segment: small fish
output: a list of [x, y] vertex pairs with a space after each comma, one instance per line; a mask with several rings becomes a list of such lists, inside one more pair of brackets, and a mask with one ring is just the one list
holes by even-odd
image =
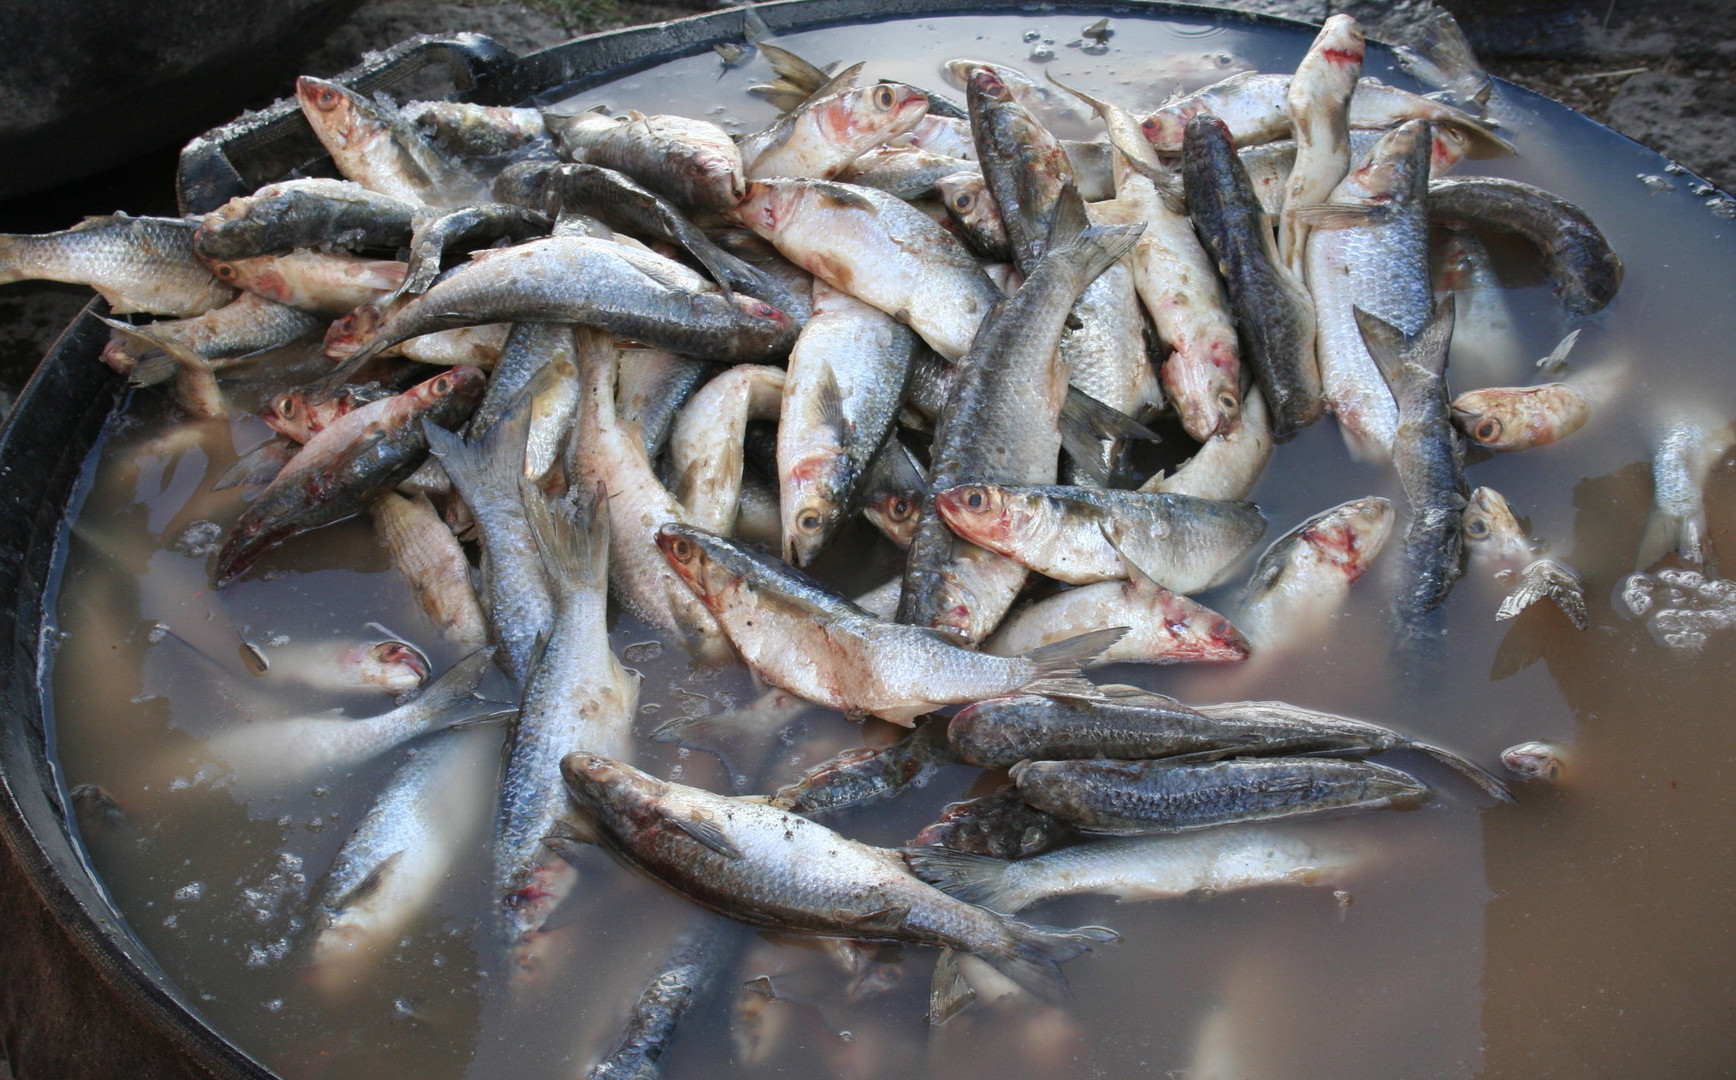
[[116, 215], [89, 218], [69, 230], [41, 235], [0, 235], [0, 284], [26, 280], [50, 280], [91, 286], [105, 299], [114, 315], [142, 312], [175, 317], [196, 316], [229, 303], [236, 296], [234, 288], [218, 279], [195, 257], [192, 240], [198, 223], [184, 219]]
[[177, 343], [208, 364], [217, 373], [262, 353], [307, 337], [324, 327], [324, 321], [316, 315], [246, 292], [223, 306], [186, 319], [158, 320], [149, 324], [149, 340], [141, 341], [136, 335], [118, 330], [103, 351], [102, 360], [136, 386], [153, 385], [175, 375], [178, 366], [173, 359], [162, 354], [160, 341]]
[[1106, 625], [1125, 625], [1131, 629], [1123, 638], [1087, 666], [1115, 663], [1216, 663], [1241, 661], [1249, 655], [1249, 644], [1227, 619], [1201, 604], [1166, 589], [1137, 572], [1127, 580], [1102, 582], [1069, 589], [1013, 612], [982, 648], [993, 655], [1015, 655]]
[[1010, 771], [1023, 799], [1086, 832], [1123, 836], [1175, 831], [1236, 822], [1263, 821], [1331, 810], [1380, 808], [1414, 805], [1429, 796], [1430, 790], [1405, 772], [1369, 762], [1312, 757], [1281, 757], [1202, 762], [1187, 760], [1021, 762]]
[[615, 118], [593, 111], [570, 117], [544, 113], [545, 122], [569, 160], [603, 166], [623, 173], [679, 206], [707, 210], [726, 210], [740, 202], [747, 190], [741, 153], [731, 136], [713, 123], [676, 116], [662, 115], [647, 116], [634, 111]]
[[824, 89], [779, 120], [767, 131], [748, 136], [740, 142], [747, 177], [752, 180], [776, 177], [831, 179], [868, 151], [910, 130], [928, 113], [928, 95], [914, 87], [884, 82], [865, 87], [843, 87], [829, 93]]
[[1558, 745], [1547, 741], [1527, 741], [1508, 748], [1501, 753], [1500, 757], [1503, 764], [1516, 778], [1526, 782], [1541, 781], [1552, 783], [1558, 781], [1565, 765], [1566, 751]]
[[615, 1048], [587, 1070], [583, 1080], [653, 1080], [661, 1074], [661, 1060], [673, 1043], [681, 1023], [725, 975], [730, 963], [741, 951], [742, 934], [735, 925], [704, 912], [689, 921], [628, 1013]]
[[1317, 635], [1342, 605], [1350, 587], [1365, 573], [1384, 547], [1396, 516], [1390, 500], [1369, 496], [1337, 506], [1310, 517], [1271, 544], [1256, 563], [1235, 621], [1258, 655]]
[[743, 364], [732, 366], [703, 385], [682, 405], [669, 436], [668, 458], [671, 492], [686, 510], [685, 522], [710, 531], [726, 535], [734, 531], [743, 478], [743, 442], [750, 421], [776, 419], [780, 414], [786, 382], [785, 369], [767, 365]]
[[484, 248], [504, 238], [516, 243], [548, 235], [553, 227], [553, 220], [541, 213], [505, 203], [492, 202], [458, 208], [438, 216], [426, 216], [417, 223], [408, 244], [409, 252], [401, 294], [407, 295], [425, 293], [440, 274], [443, 260], [450, 250]]
[[1263, 394], [1253, 386], [1242, 400], [1238, 422], [1212, 436], [1172, 474], [1156, 473], [1137, 490], [1143, 493], [1168, 493], [1231, 502], [1245, 500], [1253, 490], [1272, 454], [1273, 440]]
[[1497, 385], [1517, 378], [1516, 363], [1522, 348], [1517, 332], [1518, 324], [1485, 245], [1473, 232], [1451, 231], [1433, 282], [1438, 296], [1451, 292], [1458, 315], [1448, 363], [1455, 382], [1462, 386]]
[[956, 759], [947, 741], [947, 727], [943, 719], [930, 717], [890, 746], [878, 749], [856, 748], [810, 769], [797, 782], [782, 787], [770, 797], [769, 804], [807, 817], [889, 799], [907, 789], [922, 787]]
[[287, 254], [208, 262], [212, 272], [219, 281], [281, 304], [331, 318], [342, 316], [395, 290], [403, 284], [406, 263], [366, 258], [343, 252], [322, 252], [309, 249], [298, 249]]
[[249, 665], [257, 674], [268, 676], [274, 682], [296, 684], [330, 694], [372, 687], [394, 695], [421, 688], [430, 674], [428, 657], [418, 649], [403, 641], [389, 640], [372, 642], [330, 641], [274, 645], [266, 649], [243, 642]]
[[484, 184], [462, 164], [442, 154], [384, 98], [368, 99], [342, 85], [304, 75], [297, 80], [296, 95], [304, 116], [344, 177], [371, 190], [406, 201], [435, 206], [457, 206], [478, 201]]
[[1562, 306], [1570, 315], [1585, 316], [1601, 310], [1614, 298], [1622, 282], [1623, 265], [1593, 221], [1581, 208], [1545, 190], [1519, 181], [1489, 177], [1439, 179], [1429, 185], [1429, 222], [1454, 228], [1489, 228], [1518, 234], [1538, 249]]
[[1528, 387], [1497, 387], [1470, 391], [1454, 399], [1451, 406], [1453, 421], [1472, 442], [1488, 450], [1511, 451], [1528, 449], [1558, 441], [1580, 429], [1591, 416], [1591, 404], [1579, 390], [1566, 382], [1554, 382]]
[[1072, 828], [1052, 816], [1029, 806], [1018, 795], [1016, 788], [1009, 784], [988, 795], [947, 805], [937, 821], [923, 828], [911, 842], [913, 847], [940, 846], [957, 851], [1010, 859], [1026, 858], [1051, 848], [1072, 836]]
[[1462, 520], [1464, 546], [1468, 567], [1473, 571], [1492, 574], [1503, 581], [1519, 572], [1537, 556], [1537, 546], [1528, 536], [1503, 496], [1489, 487], [1478, 487], [1471, 492]]
[[1684, 412], [1666, 419], [1658, 430], [1651, 460], [1654, 502], [1640, 546], [1638, 565], [1648, 569], [1672, 549], [1691, 564], [1710, 566], [1713, 556], [1703, 492], [1707, 477], [1736, 443], [1736, 424], [1721, 423], [1709, 417]]
[[1286, 180], [1279, 222], [1279, 252], [1293, 274], [1306, 282], [1306, 250], [1308, 227], [1295, 210], [1325, 201], [1350, 168], [1349, 109], [1363, 65], [1364, 39], [1360, 25], [1350, 15], [1336, 14], [1328, 17], [1287, 86], [1286, 103], [1296, 147], [1295, 161]]
[[386, 492], [368, 507], [377, 536], [391, 555], [392, 562], [409, 583], [421, 609], [449, 640], [478, 648], [487, 642], [487, 624], [470, 577], [470, 566], [458, 542], [425, 494], [408, 498], [395, 492]]
[[193, 238], [194, 250], [202, 259], [219, 262], [288, 253], [297, 248], [338, 247], [349, 249], [395, 249], [410, 243], [415, 215], [423, 204], [379, 193], [354, 182], [310, 177], [267, 185], [248, 195], [236, 197], [203, 217]]
[[1064, 188], [1077, 186], [1071, 160], [1058, 141], [1016, 98], [995, 66], [975, 63], [969, 67], [966, 88], [977, 152], [987, 184], [998, 206], [1019, 271], [1030, 275], [1049, 245], [1054, 219]]
[[660, 781], [633, 768], [582, 752], [564, 759], [561, 770], [578, 807], [605, 846], [630, 865], [694, 901], [750, 925], [782, 932], [830, 937], [871, 938], [954, 947], [977, 955], [1045, 1001], [1062, 1002], [1067, 993], [1057, 964], [1099, 943], [1114, 940], [1114, 932], [1094, 927], [1066, 930], [1030, 926], [953, 899], [910, 875], [897, 852], [856, 843], [802, 817], [772, 807]]

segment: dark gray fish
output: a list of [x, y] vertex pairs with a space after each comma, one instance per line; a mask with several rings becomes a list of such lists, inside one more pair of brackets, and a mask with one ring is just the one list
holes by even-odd
[[400, 294], [421, 294], [433, 285], [440, 274], [443, 259], [449, 250], [459, 246], [482, 247], [504, 238], [519, 242], [548, 235], [554, 222], [542, 213], [506, 203], [495, 202], [463, 207], [419, 224], [414, 230], [405, 277]]
[[1125, 835], [1175, 831], [1236, 822], [1261, 821], [1338, 809], [1373, 809], [1418, 803], [1430, 790], [1407, 773], [1369, 762], [1312, 757], [1279, 757], [1208, 761], [1165, 759], [1131, 762], [1096, 760], [1020, 763], [1011, 772], [1023, 799], [1086, 832]]
[[692, 919], [676, 939], [656, 974], [650, 979], [629, 1012], [616, 1046], [584, 1074], [586, 1080], [654, 1080], [662, 1074], [661, 1060], [673, 1042], [680, 1024], [726, 972], [746, 940], [737, 925], [703, 912]]
[[988, 796], [950, 804], [944, 808], [939, 819], [921, 830], [912, 841], [913, 846], [941, 846], [952, 850], [1006, 859], [1017, 859], [1032, 856], [1057, 845], [1072, 835], [1072, 829], [1058, 819], [1025, 803], [1013, 785], [1006, 785]]
[[[1140, 760], [1206, 752], [1259, 753], [1267, 740], [1264, 732], [1244, 730], [1233, 723], [1216, 723], [1202, 713], [1161, 695], [1145, 694], [1093, 702], [1060, 702], [1029, 694], [998, 698], [970, 705], [952, 718], [947, 734], [954, 750], [964, 762], [981, 767], [1007, 769], [1025, 760], [1047, 761], [1089, 759]], [[1304, 753], [1281, 743], [1274, 752]]]
[[1607, 305], [1619, 289], [1623, 274], [1623, 264], [1589, 216], [1578, 206], [1540, 188], [1514, 180], [1490, 177], [1467, 177], [1436, 180], [1429, 185], [1429, 223], [1455, 228], [1489, 228], [1516, 233], [1537, 247], [1559, 299], [1570, 315], [1591, 315]]
[[1320, 368], [1315, 356], [1315, 313], [1311, 297], [1280, 260], [1271, 228], [1225, 124], [1213, 115], [1198, 115], [1187, 122], [1182, 166], [1188, 209], [1202, 242], [1217, 262], [1244, 345], [1243, 357], [1252, 367], [1270, 411], [1272, 432], [1281, 438], [1317, 420], [1322, 411]]
[[770, 799], [771, 804], [805, 816], [840, 810], [893, 797], [907, 788], [921, 787], [956, 759], [947, 741], [947, 724], [931, 716], [895, 743], [879, 749], [861, 748], [850, 750], [809, 770], [799, 781], [779, 789]]
[[998, 205], [1017, 266], [1027, 275], [1033, 273], [1043, 252], [1050, 246], [1052, 225], [1063, 189], [1075, 183], [1073, 164], [1061, 143], [1016, 100], [996, 69], [986, 64], [970, 67], [967, 84], [967, 99], [977, 151], [986, 183]]
[[396, 249], [409, 243], [417, 211], [424, 208], [418, 203], [375, 192], [354, 182], [312, 177], [268, 185], [249, 195], [236, 197], [203, 218], [193, 238], [194, 251], [203, 258], [224, 261], [287, 253], [299, 247], [340, 247], [350, 249]]

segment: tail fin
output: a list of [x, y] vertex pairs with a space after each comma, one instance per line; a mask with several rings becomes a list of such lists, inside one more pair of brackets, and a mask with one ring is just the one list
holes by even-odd
[[277, 435], [258, 444], [240, 456], [214, 483], [212, 490], [217, 491], [239, 486], [257, 487], [269, 484], [301, 447], [285, 436]]
[[490, 704], [477, 697], [475, 691], [489, 669], [495, 650], [491, 647], [477, 650], [461, 659], [413, 699], [412, 704], [442, 719], [432, 727], [452, 726], [475, 719], [479, 713], [500, 711], [482, 707]]
[[519, 485], [526, 516], [537, 545], [552, 592], [559, 598], [607, 587], [608, 513], [605, 494], [600, 484], [573, 517], [556, 511], [534, 481], [521, 477]]
[[[176, 365], [175, 380], [172, 394], [177, 404], [190, 414], [200, 418], [219, 418], [229, 415], [222, 393], [208, 361], [180, 342], [144, 326], [135, 326], [116, 320], [104, 318], [103, 322], [123, 337], [142, 346], [147, 350], [162, 350]], [[135, 369], [134, 380], [139, 377]]]
[[976, 951], [979, 956], [1029, 992], [1050, 1004], [1063, 1006], [1069, 1003], [1070, 995], [1058, 964], [1089, 950], [1095, 945], [1118, 940], [1119, 935], [1107, 928], [1092, 926], [1068, 929], [1028, 924], [1003, 916], [1003, 934], [993, 943]]
[[1067, 698], [1100, 699], [1102, 695], [1095, 685], [1082, 676], [1083, 666], [1116, 644], [1130, 629], [1125, 626], [1117, 626], [1077, 635], [1027, 652], [1021, 657], [1036, 667], [1031, 680], [1021, 687], [1021, 692]]
[[531, 399], [527, 392], [522, 392], [478, 443], [468, 444], [457, 434], [425, 421], [423, 425], [431, 452], [439, 460], [466, 503], [473, 508], [486, 501], [485, 492], [517, 492], [523, 472], [525, 450], [532, 418]]
[[1134, 419], [1074, 387], [1069, 386], [1059, 414], [1059, 426], [1063, 445], [1079, 469], [1094, 483], [1100, 486], [1108, 486], [1110, 469], [1103, 456], [1101, 440], [1137, 439], [1154, 442], [1161, 441], [1158, 435]]
[[991, 856], [959, 851], [939, 846], [902, 847], [901, 854], [914, 875], [954, 897], [1005, 914], [1013, 914], [1025, 906], [1006, 878], [1012, 862]]
[[1086, 283], [1093, 280], [1130, 250], [1144, 230], [1144, 224], [1104, 226], [1091, 226], [1084, 203], [1075, 186], [1070, 183], [1062, 189], [1050, 228], [1044, 259], [1058, 257], [1079, 261], [1082, 278]]

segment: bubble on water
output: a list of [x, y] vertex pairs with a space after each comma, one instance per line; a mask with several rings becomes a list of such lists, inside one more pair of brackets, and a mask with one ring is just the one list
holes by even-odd
[[1707, 207], [1716, 216], [1726, 219], [1736, 219], [1736, 200], [1726, 196], [1719, 196], [1708, 201]]
[[1653, 195], [1673, 190], [1674, 185], [1669, 178], [1653, 174], [1647, 174], [1641, 173], [1637, 177]]
[[402, 1017], [409, 1018], [415, 1018], [415, 1009], [413, 1004], [409, 999], [401, 997], [393, 1000], [393, 1009], [396, 1014]]
[[1056, 55], [1053, 49], [1046, 45], [1040, 45], [1032, 49], [1028, 57], [1030, 61], [1038, 63], [1046, 63], [1054, 60]]
[[1032, 29], [1024, 32], [1022, 40], [1028, 43], [1038, 41], [1042, 36], [1042, 32], [1036, 29]]
[[1676, 162], [1671, 161], [1664, 168], [1664, 172], [1673, 175], [1682, 175], [1688, 173], [1686, 167]]
[[1082, 47], [1081, 52], [1086, 55], [1097, 56], [1107, 54], [1110, 47], [1108, 41], [1094, 41]]
[[285, 1004], [284, 999], [280, 998], [273, 998], [262, 1003], [263, 1008], [268, 1012], [274, 1014], [280, 1012], [283, 1008]]
[[263, 968], [268, 962], [269, 957], [263, 946], [250, 942], [245, 947], [244, 958], [245, 966], [249, 968]]
[[203, 898], [205, 887], [202, 882], [194, 881], [180, 887], [173, 893], [175, 900], [185, 902], [194, 902]]
[[1699, 573], [1690, 569], [1674, 568], [1666, 568], [1658, 572], [1657, 576], [1660, 581], [1670, 585], [1687, 588], [1696, 588], [1705, 582], [1705, 578]]
[[1341, 907], [1348, 907], [1352, 905], [1354, 901], [1353, 895], [1348, 890], [1335, 890], [1332, 895], [1335, 902]]
[[162, 925], [166, 928], [174, 929], [178, 924], [178, 915], [172, 914], [165, 917], [162, 921]]
[[1691, 184], [1689, 189], [1692, 194], [1699, 197], [1704, 197], [1712, 194], [1717, 190], [1713, 185], [1702, 183]]
[[669, 771], [669, 777], [671, 781], [680, 781], [684, 774], [684, 765], [676, 764], [671, 767]]
[[201, 519], [190, 523], [172, 544], [173, 549], [189, 557], [202, 558], [209, 556], [217, 550], [223, 535], [223, 528], [215, 522]]
[[281, 648], [291, 643], [291, 638], [288, 634], [276, 633], [266, 637], [264, 644], [269, 647], [276, 648]]

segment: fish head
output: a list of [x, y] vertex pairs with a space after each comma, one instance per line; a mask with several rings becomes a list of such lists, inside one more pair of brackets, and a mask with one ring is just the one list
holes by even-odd
[[340, 661], [352, 665], [356, 681], [364, 685], [376, 686], [393, 693], [400, 693], [421, 687], [429, 677], [430, 665], [426, 656], [413, 646], [403, 641], [387, 640], [360, 649], [345, 649], [340, 654]]
[[389, 314], [378, 301], [368, 301], [332, 322], [324, 338], [323, 351], [328, 358], [339, 361], [347, 359], [375, 336]]
[[935, 495], [934, 501], [937, 512], [956, 534], [978, 545], [1004, 554], [1021, 531], [1030, 514], [1025, 500], [1013, 495], [996, 484], [967, 484], [950, 488]]
[[793, 332], [799, 329], [793, 318], [772, 304], [750, 297], [738, 292], [729, 296], [729, 303], [753, 319], [762, 321], [778, 332]]
[[605, 756], [585, 751], [568, 754], [560, 763], [561, 774], [574, 804], [591, 821], [614, 826], [649, 825], [657, 819], [655, 804], [667, 790], [667, 784], [635, 768]]
[[1390, 500], [1375, 495], [1346, 503], [1318, 516], [1299, 532], [1297, 537], [1325, 561], [1338, 568], [1348, 582], [1354, 582], [1365, 572], [1382, 550], [1396, 519], [1396, 512]]
[[430, 409], [445, 399], [469, 400], [479, 398], [486, 385], [487, 377], [480, 369], [469, 365], [460, 365], [448, 369], [398, 395], [398, 399], [403, 405], [420, 411]]
[[1432, 175], [1438, 176], [1443, 175], [1468, 156], [1473, 148], [1473, 139], [1464, 129], [1456, 125], [1442, 123], [1434, 125], [1430, 163]]
[[801, 207], [807, 190], [800, 182], [774, 179], [750, 181], [746, 185], [745, 193], [732, 212], [733, 217], [743, 225], [762, 236], [770, 238], [780, 234]]
[[848, 461], [834, 449], [821, 448], [803, 456], [792, 464], [783, 477], [781, 508], [784, 558], [801, 568], [809, 565], [843, 521], [843, 507], [839, 495], [847, 478]]
[[701, 529], [673, 522], [663, 525], [655, 537], [656, 544], [671, 567], [708, 609], [714, 612], [719, 611], [727, 598], [743, 580], [741, 575], [733, 572], [711, 557], [709, 547], [715, 537]]
[[304, 114], [323, 142], [329, 141], [345, 148], [354, 149], [380, 133], [380, 126], [371, 122], [371, 118], [354, 94], [338, 84], [309, 76], [301, 76], [296, 83], [297, 100]]
[[1489, 487], [1479, 487], [1470, 494], [1463, 516], [1461, 527], [1469, 558], [1494, 570], [1520, 570], [1536, 556], [1535, 548], [1518, 519], [1503, 496]]
[[308, 403], [306, 391], [298, 389], [283, 393], [266, 405], [260, 412], [261, 419], [275, 431], [299, 442], [305, 442], [310, 435], [319, 429], [313, 424], [313, 415]]
[[1554, 781], [1559, 777], [1563, 763], [1560, 749], [1551, 743], [1540, 741], [1529, 741], [1508, 748], [1501, 753], [1500, 757], [1504, 767], [1521, 780], [1532, 781]]
[[1203, 340], [1189, 344], [1203, 347], [1205, 355], [1173, 355], [1160, 367], [1160, 382], [1167, 398], [1174, 402], [1188, 435], [1201, 442], [1235, 428], [1241, 414], [1242, 400], [1239, 376], [1239, 360], [1231, 342]]
[[986, 64], [973, 64], [969, 69], [965, 87], [972, 112], [976, 113], [978, 101], [1003, 104], [1014, 102], [1013, 95], [998, 71], [993, 66]]
[[1343, 189], [1364, 203], [1381, 204], [1410, 201], [1426, 191], [1433, 143], [1429, 120], [1413, 119], [1402, 123], [1385, 134], [1371, 148], [1367, 163], [1350, 172], [1342, 184]]
[[920, 500], [919, 493], [912, 491], [887, 491], [870, 498], [863, 511], [865, 516], [889, 539], [902, 548], [909, 547], [919, 520]]
[[1180, 662], [1236, 662], [1247, 659], [1251, 648], [1242, 633], [1224, 616], [1190, 599], [1161, 590], [1163, 594], [1155, 605], [1144, 591], [1156, 587], [1148, 583], [1130, 581], [1122, 588], [1130, 604], [1148, 607], [1161, 616], [1162, 631], [1169, 640], [1162, 652], [1165, 660]]
[[1169, 127], [1159, 127], [1157, 134], [1163, 138], [1154, 137], [1153, 122], [1165, 117], [1169, 110], [1161, 110], [1142, 122], [1142, 134], [1159, 150], [1182, 150], [1186, 164], [1183, 172], [1223, 177], [1232, 175], [1232, 170], [1240, 165], [1232, 135], [1223, 120], [1208, 112], [1188, 113], [1184, 107], [1172, 107], [1185, 114], [1174, 123], [1182, 128], [1179, 137], [1171, 137]]
[[826, 138], [842, 146], [852, 146], [864, 143], [879, 143], [907, 132], [927, 115], [928, 99], [924, 92], [903, 84], [879, 83], [872, 86], [849, 88], [813, 105], [813, 114]]
[[1501, 412], [1495, 408], [1496, 401], [1486, 389], [1467, 393], [1454, 400], [1451, 407], [1454, 422], [1467, 437], [1480, 446], [1497, 448], [1502, 444], [1505, 426]]

